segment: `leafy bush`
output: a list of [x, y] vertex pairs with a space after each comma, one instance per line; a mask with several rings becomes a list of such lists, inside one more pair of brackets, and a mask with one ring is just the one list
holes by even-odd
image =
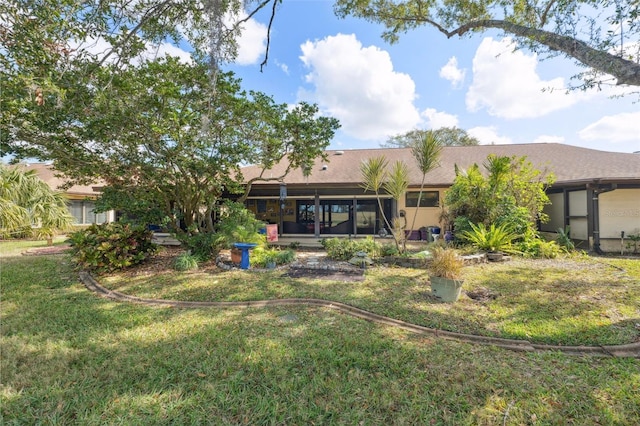
[[224, 237], [215, 233], [202, 232], [204, 233], [198, 233], [191, 235], [184, 234], [178, 235], [178, 239], [180, 240], [187, 250], [191, 252], [193, 256], [197, 257], [201, 261], [205, 261], [214, 258], [225, 245], [225, 241]]
[[554, 241], [549, 241], [539, 238], [530, 238], [532, 239], [527, 239], [517, 244], [518, 252], [527, 257], [544, 258], [555, 258], [560, 254], [561, 250], [560, 246]]
[[637, 254], [638, 252], [638, 248], [640, 241], [640, 232], [636, 230], [636, 233], [632, 233], [627, 236], [627, 239], [630, 240], [626, 245], [626, 248], [630, 250], [633, 249], [633, 254]]
[[512, 247], [512, 242], [519, 236], [510, 230], [510, 228], [506, 222], [500, 225], [491, 224], [488, 228], [482, 223], [476, 225], [471, 223], [472, 230], [463, 232], [459, 235], [463, 240], [467, 241], [480, 250], [491, 252], [498, 252], [513, 253], [518, 251]]
[[100, 225], [93, 225], [83, 230], [71, 234], [69, 240], [71, 247], [72, 259], [79, 269], [84, 269], [97, 272], [107, 272], [125, 268], [140, 263], [157, 251], [157, 246], [151, 242], [151, 232], [141, 227], [135, 227], [118, 223], [111, 223]]
[[175, 259], [174, 264], [174, 269], [178, 271], [185, 271], [198, 269], [198, 258], [194, 255], [189, 252], [185, 252], [180, 255]]
[[288, 249], [283, 250], [273, 247], [269, 248], [257, 247], [250, 252], [250, 261], [252, 265], [264, 267], [269, 263], [273, 262], [278, 265], [281, 265], [291, 263], [295, 258], [295, 251]]
[[399, 252], [397, 248], [394, 244], [386, 243], [381, 245], [380, 246], [380, 255], [383, 256], [395, 256], [399, 255]]
[[328, 257], [335, 260], [349, 260], [359, 252], [366, 252], [369, 257], [377, 257], [381, 250], [381, 246], [371, 236], [364, 239], [350, 239], [333, 237], [335, 238], [326, 238], [321, 240], [321, 243], [327, 252]]
[[543, 212], [544, 206], [550, 203], [545, 189], [554, 182], [554, 176], [534, 168], [532, 163], [523, 158], [489, 155], [483, 166], [488, 173], [484, 173], [477, 163], [465, 170], [456, 168], [456, 177], [453, 184], [446, 193], [444, 203], [448, 221], [453, 221], [456, 237], [465, 232], [472, 232], [469, 223], [482, 223], [486, 226], [493, 224], [499, 225], [507, 224], [511, 231], [520, 236], [536, 229], [537, 221], [548, 222], [548, 216]]
[[227, 248], [231, 247], [233, 243], [237, 242], [266, 244], [266, 237], [258, 232], [265, 227], [264, 222], [256, 219], [253, 213], [245, 208], [243, 204], [235, 202], [226, 202], [221, 211], [221, 218], [217, 225], [217, 231], [223, 238], [224, 243]]
[[290, 249], [285, 249], [287, 250], [281, 250], [279, 251], [276, 259], [276, 263], [279, 264], [286, 264], [290, 263], [294, 261], [296, 256], [295, 251]]

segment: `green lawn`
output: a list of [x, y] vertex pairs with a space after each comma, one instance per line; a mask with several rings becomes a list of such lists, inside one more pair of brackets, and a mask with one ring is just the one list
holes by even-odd
[[[156, 308], [113, 302], [95, 296], [83, 288], [64, 256], [25, 257], [14, 254], [26, 245], [0, 243], [1, 326], [0, 424], [147, 424], [365, 424], [447, 424], [456, 425], [585, 424], [640, 425], [640, 360], [566, 356], [557, 353], [531, 354], [415, 336], [409, 333], [355, 319], [326, 309], [296, 307], [253, 309], [186, 309]], [[370, 292], [382, 296], [395, 285], [392, 272], [379, 278], [381, 289], [374, 289], [369, 277], [357, 292], [343, 289], [344, 283], [297, 283], [307, 291], [315, 284], [323, 298], [332, 299], [348, 294], [351, 302], [374, 299]], [[291, 291], [268, 289], [262, 278], [253, 278], [255, 290], [241, 279], [254, 275], [247, 273], [209, 276], [211, 286], [241, 286], [237, 295], [212, 293], [207, 299], [259, 298]], [[132, 283], [126, 290], [139, 289], [140, 293], [203, 297], [199, 275], [191, 273], [184, 278], [185, 290], [166, 278], [164, 291], [147, 282]], [[634, 282], [628, 272], [604, 266], [619, 273], [626, 286]], [[389, 316], [399, 309], [395, 302], [388, 304]], [[420, 271], [412, 271], [408, 279], [420, 280]], [[442, 317], [450, 316], [441, 303]]]
[[441, 303], [430, 296], [427, 270], [399, 268], [369, 268], [364, 282], [346, 282], [306, 279], [294, 279], [284, 276], [286, 270], [271, 272], [240, 271], [179, 273], [170, 270], [161, 274], [142, 274], [134, 276], [118, 274], [99, 277], [100, 283], [111, 289], [142, 297], [190, 301], [240, 301], [285, 298], [315, 298], [341, 302], [376, 313], [428, 327], [473, 334], [527, 340], [535, 343], [569, 345], [610, 345], [631, 343], [640, 338], [640, 259], [629, 260], [577, 257], [549, 260], [518, 260], [474, 266], [465, 268], [465, 290], [487, 289], [497, 295], [497, 299], [480, 302], [464, 297], [454, 304]]

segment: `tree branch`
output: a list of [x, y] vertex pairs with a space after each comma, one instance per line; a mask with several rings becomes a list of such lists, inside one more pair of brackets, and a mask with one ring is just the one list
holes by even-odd
[[555, 51], [559, 51], [600, 72], [614, 76], [617, 80], [618, 85], [624, 84], [636, 86], [640, 86], [640, 64], [606, 52], [591, 47], [584, 42], [574, 38], [535, 28], [528, 27], [502, 20], [477, 20], [469, 22], [451, 31], [447, 29], [434, 20], [418, 15], [410, 16], [405, 18], [394, 16], [377, 14], [381, 20], [393, 20], [417, 23], [425, 23], [432, 26], [449, 38], [456, 35], [461, 37], [470, 31], [477, 29], [501, 29], [516, 36], [530, 39]]
[[151, 8], [147, 11], [145, 13], [140, 20], [140, 21], [125, 37], [123, 41], [116, 46], [113, 46], [107, 53], [99, 62], [96, 67], [97, 68], [103, 65], [108, 58], [115, 52], [116, 47], [124, 45], [133, 37], [148, 20], [161, 15], [172, 6], [172, 0], [165, 0], [165, 1]]
[[260, 71], [262, 72], [264, 66], [267, 64], [270, 45], [270, 35], [273, 22], [274, 18], [275, 18], [276, 10], [277, 0], [273, 0], [273, 4], [272, 11], [267, 31], [267, 42], [266, 46], [264, 59], [262, 63], [260, 65]]
[[450, 32], [445, 32], [448, 38], [456, 35], [461, 36], [471, 30], [480, 28], [484, 29], [489, 28], [501, 29], [517, 36], [531, 39], [553, 50], [561, 52], [600, 72], [612, 75], [617, 78], [617, 85], [624, 84], [640, 86], [640, 64], [606, 52], [592, 48], [580, 40], [570, 37], [539, 29], [527, 27], [502, 20], [479, 20], [470, 22]]

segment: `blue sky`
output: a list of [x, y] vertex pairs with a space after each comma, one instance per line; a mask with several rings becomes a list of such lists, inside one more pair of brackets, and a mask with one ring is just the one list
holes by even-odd
[[[456, 126], [466, 130], [485, 144], [556, 142], [608, 151], [629, 152], [640, 151], [640, 97], [637, 87], [607, 87], [601, 91], [567, 91], [570, 77], [583, 69], [564, 57], [542, 60], [528, 50], [514, 50], [509, 38], [492, 31], [465, 38], [447, 39], [433, 28], [425, 27], [403, 35], [397, 44], [389, 45], [380, 38], [382, 27], [359, 19], [338, 19], [333, 12], [333, 2], [328, 0], [283, 0], [272, 27], [268, 65], [260, 72], [266, 45], [266, 33], [271, 9], [270, 5], [246, 23], [239, 41], [239, 53], [235, 63], [224, 65], [224, 69], [234, 71], [243, 81], [244, 89], [262, 91], [281, 103], [294, 104], [303, 100], [318, 104], [322, 113], [339, 119], [342, 126], [330, 145], [331, 149], [377, 148], [391, 136], [413, 130]], [[189, 58], [189, 53], [174, 46], [166, 44], [149, 50], [150, 55], [170, 54]], [[93, 41], [89, 48], [97, 51], [104, 50], [104, 41]], [[611, 96], [634, 92], [626, 97]]]
[[580, 70], [571, 60], [561, 57], [541, 61], [529, 51], [514, 51], [510, 43], [497, 32], [489, 32], [462, 39], [448, 39], [433, 29], [427, 27], [405, 34], [397, 44], [389, 45], [380, 38], [382, 27], [359, 19], [338, 19], [333, 13], [331, 0], [284, 0], [278, 11], [272, 29], [268, 65], [260, 73], [259, 64], [263, 59], [266, 29], [270, 10], [264, 10], [245, 26], [237, 63], [224, 66], [242, 78], [245, 89], [259, 90], [273, 96], [276, 101], [292, 104], [302, 100], [317, 103], [323, 113], [338, 118], [343, 125], [329, 147], [335, 149], [376, 148], [391, 136], [416, 128], [426, 129], [455, 125], [468, 131], [483, 143], [511, 143], [556, 142], [609, 151], [631, 152], [640, 150], [640, 108], [637, 94], [619, 98], [610, 98], [617, 93], [633, 91], [630, 87], [611, 88], [598, 92], [566, 91], [570, 77]]

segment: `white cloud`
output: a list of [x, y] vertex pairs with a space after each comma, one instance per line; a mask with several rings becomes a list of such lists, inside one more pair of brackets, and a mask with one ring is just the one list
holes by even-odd
[[140, 58], [151, 59], [158, 57], [163, 57], [166, 55], [179, 58], [181, 62], [186, 64], [192, 62], [192, 59], [190, 53], [174, 45], [165, 42], [155, 46], [150, 44], [147, 45], [147, 50], [140, 55]]
[[361, 139], [378, 140], [413, 129], [420, 121], [420, 116], [413, 103], [416, 96], [414, 83], [409, 75], [395, 72], [389, 54], [375, 46], [363, 47], [354, 35], [337, 34], [315, 42], [308, 41], [301, 45], [302, 54], [300, 58], [310, 71], [305, 77], [307, 82], [313, 85], [315, 90], [312, 94], [301, 91], [299, 96], [305, 95], [313, 98], [327, 114], [339, 119], [346, 134]]
[[290, 75], [290, 72], [287, 64], [283, 63], [281, 63], [277, 60], [275, 60], [275, 65], [281, 69], [286, 75]]
[[[267, 27], [252, 18], [240, 25], [241, 35], [236, 39], [237, 47], [237, 55], [234, 62], [239, 65], [248, 65], [255, 64], [261, 61], [265, 52], [266, 46]], [[159, 44], [146, 43], [146, 50], [133, 60], [132, 64], [137, 65], [144, 59], [150, 60], [167, 55], [180, 58], [183, 63], [190, 63], [192, 59], [190, 53], [171, 43], [164, 42]], [[111, 50], [112, 46], [102, 38], [89, 38], [82, 41], [70, 41], [70, 49], [87, 52], [101, 58]], [[242, 15], [227, 14], [223, 20], [226, 27], [231, 28], [238, 20], [246, 18], [246, 12], [242, 11]], [[107, 62], [114, 63], [118, 58], [113, 54]], [[184, 29], [179, 28], [180, 32], [184, 34]], [[282, 69], [287, 72], [285, 65]]]
[[637, 149], [640, 149], [640, 110], [639, 112], [623, 113], [603, 117], [597, 121], [589, 125], [578, 132], [578, 136], [583, 140], [592, 141], [597, 140], [612, 143], [630, 142], [637, 141]]
[[521, 51], [514, 51], [514, 44], [511, 38], [505, 38], [497, 42], [490, 37], [484, 39], [477, 50], [473, 62], [473, 81], [466, 96], [466, 105], [470, 111], [477, 111], [485, 107], [491, 115], [508, 119], [540, 117], [555, 111], [569, 107], [587, 96], [576, 92], [567, 93], [564, 79], [559, 77], [551, 80], [542, 80], [536, 71], [537, 61], [537, 55], [527, 55]]
[[458, 68], [457, 58], [454, 56], [448, 60], [447, 64], [440, 69], [439, 76], [451, 82], [452, 87], [457, 88], [461, 87], [465, 77], [466, 71]]
[[[180, 58], [180, 61], [184, 63], [191, 63], [192, 59], [190, 53], [170, 43], [165, 42], [158, 44], [146, 43], [146, 49], [136, 57], [132, 59], [130, 63], [134, 66], [140, 65], [143, 60], [150, 60], [167, 55]], [[112, 45], [101, 37], [98, 38], [88, 38], [81, 42], [74, 40], [69, 43], [71, 49], [78, 53], [85, 52], [95, 56], [99, 59], [103, 58], [112, 51]], [[115, 63], [119, 57], [115, 54], [111, 54], [107, 60], [107, 63]]]
[[551, 135], [539, 135], [534, 141], [533, 139], [533, 143], [564, 143], [565, 141], [565, 137], [561, 136]]
[[479, 140], [481, 145], [498, 144], [511, 144], [512, 140], [508, 137], [504, 136], [499, 136], [497, 132], [497, 128], [494, 126], [488, 126], [486, 127], [480, 126], [478, 127], [471, 128], [467, 130], [467, 131], [470, 136], [474, 137]]
[[[266, 47], [267, 28], [264, 24], [260, 23], [253, 19], [250, 19], [241, 25], [241, 35], [236, 41], [238, 46], [237, 55], [234, 62], [239, 65], [248, 65], [255, 64], [262, 60], [265, 53]], [[241, 17], [236, 17], [235, 20], [246, 18], [246, 13]], [[228, 21], [232, 20], [230, 17]]]
[[444, 127], [457, 127], [459, 122], [457, 116], [443, 112], [439, 112], [435, 109], [431, 108], [427, 108], [420, 114], [427, 119], [428, 123], [428, 127], [435, 130]]

